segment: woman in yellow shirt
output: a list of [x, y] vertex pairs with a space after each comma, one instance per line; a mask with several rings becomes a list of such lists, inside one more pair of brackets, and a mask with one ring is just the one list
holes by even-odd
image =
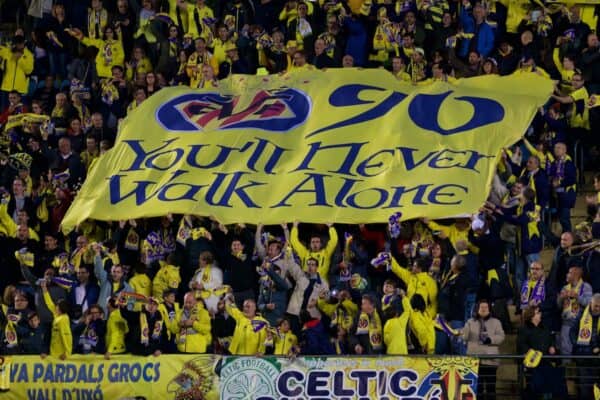
[[104, 29], [104, 34], [102, 39], [95, 39], [84, 36], [82, 32], [78, 29], [71, 29], [67, 30], [67, 33], [74, 37], [85, 45], [88, 46], [95, 47], [99, 50], [95, 58], [96, 67], [99, 78], [112, 78], [112, 68], [115, 66], [123, 66], [124, 58], [125, 57], [123, 47], [121, 41], [112, 26], [113, 25], [107, 25]]
[[70, 325], [70, 319], [68, 315], [68, 304], [66, 300], [62, 299], [55, 305], [48, 291], [47, 286], [48, 282], [44, 279], [40, 284], [43, 291], [43, 296], [46, 306], [50, 310], [54, 317], [52, 324], [52, 328], [50, 342], [50, 355], [64, 360], [68, 356], [72, 355], [73, 340]]

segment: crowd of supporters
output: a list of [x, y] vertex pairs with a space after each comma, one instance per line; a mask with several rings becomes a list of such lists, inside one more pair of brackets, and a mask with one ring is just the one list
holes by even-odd
[[[254, 355], [339, 354], [495, 354], [512, 328], [507, 306], [513, 304], [522, 318], [516, 351], [521, 355], [532, 349], [548, 354], [600, 355], [600, 195], [586, 197], [588, 218], [574, 227], [570, 218], [577, 196], [578, 170], [573, 158], [576, 144], [583, 164], [590, 170], [599, 167], [598, 109], [595, 93], [600, 93], [600, 53], [595, 6], [515, 0], [473, 2], [437, 0], [402, 1], [162, 0], [32, 0], [28, 2], [5, 0], [0, 22], [16, 22], [19, 28], [0, 37], [1, 80], [0, 109], [0, 252], [2, 304], [0, 315], [0, 353], [50, 355], [64, 359], [73, 354], [117, 354], [206, 353]], [[505, 75], [533, 73], [556, 80], [555, 92], [533, 121], [522, 142], [504, 151], [489, 200], [473, 218], [441, 221], [422, 220], [360, 225], [312, 225], [283, 220], [281, 226], [223, 225], [213, 219], [187, 215], [112, 222], [86, 221], [69, 234], [60, 233], [60, 223], [93, 163], [117, 141], [119, 122], [145, 99], [166, 86], [184, 85], [194, 88], [215, 88], [231, 74], [291, 74], [301, 70], [340, 68], [376, 68], [408, 84], [423, 85], [491, 74]], [[497, 363], [489, 360], [481, 362], [480, 394], [494, 394]], [[552, 266], [539, 263], [543, 247], [555, 247]], [[590, 396], [593, 377], [579, 386], [582, 398]], [[547, 384], [532, 376], [531, 391], [547, 390]], [[541, 363], [545, 376], [553, 376], [550, 363]], [[600, 175], [594, 176], [594, 189], [600, 192]], [[556, 396], [565, 388], [557, 384]]]

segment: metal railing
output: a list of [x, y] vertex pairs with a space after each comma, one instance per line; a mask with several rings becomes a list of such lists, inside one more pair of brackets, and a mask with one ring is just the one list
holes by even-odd
[[[564, 384], [567, 391], [566, 397], [559, 397], [555, 394], [536, 391], [537, 397], [531, 393], [531, 384], [535, 370], [524, 368], [522, 355], [467, 355], [479, 359], [481, 365], [488, 361], [494, 361], [499, 363], [496, 375], [496, 386], [493, 395], [478, 393], [478, 399], [492, 398], [497, 399], [518, 399], [529, 400], [534, 398], [541, 398], [554, 399], [558, 398], [575, 399], [586, 399], [585, 395], [593, 392], [593, 383], [600, 384], [600, 355], [592, 356], [577, 356], [545, 355], [541, 365], [544, 370], [541, 374], [542, 379], [554, 380], [545, 387], [547, 388], [560, 386], [557, 380], [564, 379]], [[490, 377], [480, 372], [479, 379]], [[544, 377], [544, 372], [549, 372], [551, 368], [553, 372]]]

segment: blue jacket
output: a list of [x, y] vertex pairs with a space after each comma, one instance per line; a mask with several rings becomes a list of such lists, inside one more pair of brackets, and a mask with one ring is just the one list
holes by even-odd
[[[276, 272], [272, 268], [267, 271], [267, 273], [272, 283], [271, 287], [260, 286], [259, 294], [257, 306], [260, 311], [262, 316], [269, 322], [271, 326], [276, 326], [278, 320], [284, 316], [288, 303], [288, 292], [291, 288], [290, 284]], [[272, 303], [276, 306], [273, 310], [269, 310], [265, 305]]]
[[103, 262], [101, 256], [96, 255], [94, 259], [94, 272], [99, 282], [100, 288], [98, 303], [103, 309], [105, 315], [108, 315], [107, 308], [108, 299], [112, 296], [122, 291], [128, 292], [132, 292], [134, 291], [128, 283], [124, 280], [121, 282], [117, 291], [113, 293], [113, 281], [109, 274], [105, 271]]
[[[550, 185], [548, 177], [546, 173], [543, 169], [539, 168], [533, 175], [533, 183], [534, 187], [532, 187], [536, 194], [536, 199], [537, 203], [542, 209], [545, 208], [549, 201], [550, 191]], [[531, 182], [531, 178], [526, 168], [524, 168], [521, 174], [521, 178], [529, 187]]]
[[349, 34], [346, 44], [345, 54], [348, 54], [352, 56], [354, 60], [354, 65], [358, 67], [362, 67], [366, 66], [367, 40], [367, 32], [364, 24], [359, 18], [355, 19], [347, 16], [343, 21], [344, 26], [347, 28]]
[[536, 205], [532, 202], [525, 204], [519, 214], [509, 215], [505, 209], [504, 220], [509, 223], [520, 226], [520, 233], [519, 237], [521, 254], [525, 255], [538, 253], [542, 250], [543, 246], [539, 225], [536, 221], [539, 217], [539, 213], [536, 209]]
[[[86, 300], [88, 307], [94, 304], [98, 303], [100, 292], [100, 287], [95, 283], [90, 282], [85, 286], [86, 294], [85, 300]], [[67, 299], [72, 306], [77, 304], [76, 297], [76, 289], [79, 285], [76, 281], [73, 285], [67, 296]]]
[[559, 208], [574, 208], [576, 199], [576, 189], [577, 171], [573, 162], [569, 156], [565, 156], [563, 176], [559, 177], [559, 161], [555, 160], [551, 165], [549, 174], [551, 181], [555, 178], [561, 178], [559, 186], [555, 188]]
[[495, 38], [495, 34], [493, 29], [486, 21], [477, 26], [471, 12], [470, 12], [464, 7], [463, 7], [460, 14], [460, 21], [465, 33], [471, 33], [476, 35], [471, 39], [463, 39], [462, 42], [459, 54], [462, 58], [468, 55], [471, 44], [471, 40], [477, 40], [476, 49], [482, 58], [488, 57], [494, 48]]
[[304, 324], [301, 334], [301, 354], [306, 355], [326, 355], [335, 354], [335, 350], [330, 342], [329, 337], [321, 321], [317, 319], [313, 319]]

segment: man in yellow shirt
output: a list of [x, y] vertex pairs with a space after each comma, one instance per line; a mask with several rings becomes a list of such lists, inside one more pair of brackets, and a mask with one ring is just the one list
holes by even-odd
[[418, 294], [423, 298], [426, 304], [426, 313], [432, 318], [436, 316], [437, 312], [437, 299], [438, 289], [436, 281], [428, 274], [429, 265], [424, 258], [418, 258], [413, 264], [411, 270], [401, 267], [392, 255], [388, 253], [380, 253], [378, 257], [372, 261], [372, 263], [387, 264], [391, 266], [391, 271], [401, 279], [407, 287], [406, 293], [409, 299]]
[[573, 90], [568, 96], [562, 96], [558, 94], [553, 94], [552, 97], [557, 101], [563, 104], [573, 104], [571, 112], [570, 124], [571, 128], [579, 128], [587, 131], [590, 129], [589, 116], [589, 110], [586, 106], [589, 100], [589, 95], [584, 85], [585, 83], [582, 73], [578, 70], [576, 70], [572, 77], [571, 81]]
[[406, 71], [406, 67], [402, 58], [398, 56], [394, 56], [392, 59], [392, 69], [391, 73], [400, 81], [410, 83], [411, 81], [411, 77]]
[[47, 285], [48, 281], [44, 280], [40, 283], [43, 293], [43, 298], [46, 305], [53, 315], [54, 317], [52, 324], [52, 328], [50, 342], [50, 355], [64, 360], [72, 354], [73, 341], [70, 323], [70, 319], [68, 315], [68, 304], [66, 300], [62, 299], [55, 305], [48, 291]]
[[257, 356], [265, 353], [265, 345], [269, 324], [265, 319], [257, 315], [256, 310], [256, 302], [251, 299], [245, 300], [243, 304], [243, 312], [238, 309], [234, 301], [233, 296], [229, 295], [226, 299], [226, 311], [236, 322], [236, 326], [229, 350], [234, 355], [240, 355]]
[[211, 333], [211, 322], [209, 314], [202, 302], [197, 302], [193, 292], [188, 292], [184, 297], [184, 301], [183, 308], [177, 312], [175, 321], [172, 327], [173, 329], [172, 333], [176, 335], [177, 349], [183, 353], [206, 353], [208, 347], [211, 343], [212, 338]]
[[297, 253], [301, 261], [300, 263], [304, 271], [308, 271], [308, 266], [307, 261], [312, 258], [317, 260], [318, 264], [318, 273], [322, 279], [328, 280], [328, 274], [330, 266], [331, 258], [338, 243], [338, 236], [333, 224], [326, 224], [329, 228], [329, 234], [330, 238], [326, 246], [324, 247], [320, 236], [315, 234], [311, 235], [310, 240], [310, 248], [305, 247], [299, 240], [299, 232], [298, 228], [299, 222], [295, 221], [292, 228], [290, 240], [293, 250]]

